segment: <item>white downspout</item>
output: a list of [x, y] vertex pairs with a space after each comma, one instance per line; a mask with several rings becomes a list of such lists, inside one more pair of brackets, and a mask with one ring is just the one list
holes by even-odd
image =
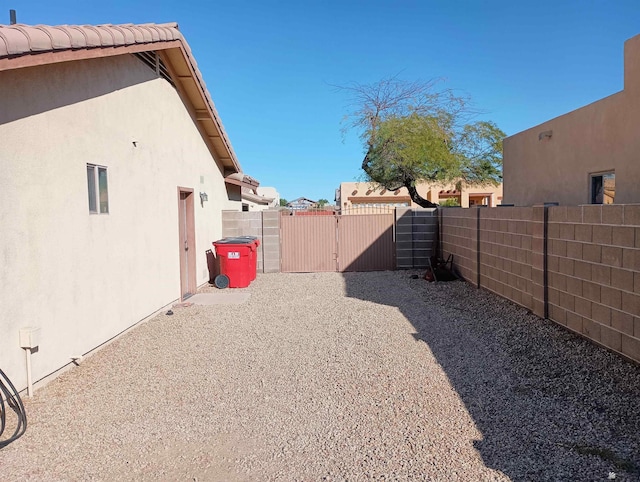
[[25, 348], [26, 358], [27, 380], [27, 391], [28, 397], [32, 397], [33, 395], [32, 369], [31, 364], [31, 348]]
[[31, 356], [33, 348], [39, 347], [40, 328], [34, 327], [21, 328], [19, 332], [19, 339], [21, 348], [25, 349], [26, 355], [27, 383], [27, 393], [29, 397], [33, 397], [33, 386], [32, 373]]

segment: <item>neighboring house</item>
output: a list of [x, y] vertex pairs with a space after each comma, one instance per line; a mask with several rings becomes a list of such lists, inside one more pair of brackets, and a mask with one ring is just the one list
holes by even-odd
[[256, 191], [257, 195], [258, 195], [264, 198], [271, 199], [268, 208], [278, 208], [280, 205], [280, 195], [275, 187], [270, 187], [264, 186], [266, 187], [258, 187]]
[[302, 210], [311, 209], [317, 207], [317, 202], [303, 197], [301, 197], [289, 202], [286, 206], [287, 207], [294, 210]]
[[274, 205], [274, 199], [263, 196], [258, 194], [258, 190], [259, 182], [251, 177], [241, 173], [238, 173], [227, 176], [226, 181], [241, 187], [241, 193], [242, 211], [258, 211], [266, 209]]
[[[418, 207], [412, 200], [407, 189], [403, 187], [394, 191], [389, 191], [373, 183], [365, 182], [342, 182], [336, 192], [336, 203], [343, 214], [354, 214], [385, 211], [394, 209], [396, 207]], [[434, 185], [424, 182], [417, 185], [418, 193], [426, 199], [437, 204], [447, 202], [464, 207], [479, 205], [495, 206], [501, 203], [502, 197], [502, 185], [494, 186], [490, 185], [478, 187], [462, 185], [458, 187]]]
[[245, 186], [249, 185], [252, 187], [242, 187], [242, 211], [262, 211], [268, 209], [274, 209], [279, 207], [280, 197], [276, 189], [272, 187], [260, 187], [258, 182], [249, 176], [245, 176]]
[[243, 188], [242, 193], [242, 211], [261, 211], [275, 207], [275, 198], [258, 194], [257, 189]]
[[581, 108], [504, 139], [504, 165], [503, 172], [505, 188], [504, 202], [519, 205], [530, 205], [548, 202], [557, 202], [563, 205], [614, 203], [640, 203], [640, 164], [637, 159], [640, 148], [640, 136], [637, 129], [640, 124], [640, 34], [626, 41], [624, 47], [624, 90]]
[[3, 314], [0, 323], [0, 366], [20, 389], [26, 386], [25, 355], [19, 344], [19, 331], [26, 327], [40, 328], [38, 352], [32, 356], [33, 376], [36, 381], [70, 364], [70, 359], [87, 353], [146, 317], [194, 293], [198, 286], [209, 280], [207, 254], [212, 242], [222, 237], [222, 210], [241, 210], [241, 190], [246, 183], [224, 180], [241, 169], [189, 47], [175, 24], [80, 26], [0, 26], [0, 136], [2, 140], [0, 180], [0, 252], [4, 253], [0, 284]]

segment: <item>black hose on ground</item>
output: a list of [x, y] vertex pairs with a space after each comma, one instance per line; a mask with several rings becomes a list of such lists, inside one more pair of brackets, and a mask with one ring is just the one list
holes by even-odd
[[[0, 449], [6, 446], [17, 439], [25, 433], [27, 425], [27, 418], [24, 406], [18, 392], [15, 387], [3, 371], [0, 368]], [[2, 439], [3, 434], [7, 426], [7, 412], [10, 408], [15, 414], [17, 418], [15, 429], [12, 435], [6, 439]]]

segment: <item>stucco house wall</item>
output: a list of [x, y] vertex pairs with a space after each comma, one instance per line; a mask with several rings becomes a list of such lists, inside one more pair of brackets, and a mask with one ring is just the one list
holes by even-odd
[[[3, 144], [0, 153], [0, 208], [2, 268], [0, 272], [0, 295], [3, 311], [0, 321], [0, 366], [20, 390], [26, 386], [25, 355], [18, 342], [19, 329], [28, 326], [41, 328], [39, 350], [32, 355], [33, 377], [35, 382], [69, 363], [72, 356], [85, 354], [145, 317], [180, 298], [178, 186], [193, 189], [195, 198], [196, 276], [198, 285], [209, 280], [206, 253], [212, 241], [222, 237], [221, 210], [240, 210], [240, 199], [230, 202], [221, 165], [215, 161], [193, 119], [175, 88], [131, 54], [0, 71], [0, 138]], [[108, 167], [109, 214], [89, 214], [86, 163]], [[199, 191], [208, 193], [208, 201], [200, 204]]]
[[[374, 183], [364, 182], [342, 182], [336, 192], [336, 203], [344, 214], [352, 214], [373, 212], [385, 209], [392, 211], [397, 207], [418, 207], [410, 198], [408, 191], [405, 187], [392, 191], [384, 189]], [[496, 186], [492, 185], [478, 186], [462, 185], [458, 191], [454, 185], [436, 185], [423, 182], [417, 184], [418, 193], [424, 198], [437, 204], [449, 199], [455, 198], [461, 207], [468, 207], [474, 203], [487, 205], [493, 207], [501, 204], [503, 191], [502, 184]]]
[[524, 206], [549, 202], [557, 202], [563, 205], [576, 205], [591, 203], [590, 175], [606, 172], [615, 172], [615, 204], [640, 203], [640, 165], [638, 161], [640, 142], [637, 127], [640, 123], [640, 35], [626, 41], [624, 48], [625, 75], [624, 90], [601, 100], [506, 138], [503, 143], [504, 155], [503, 177], [504, 181], [504, 202]]

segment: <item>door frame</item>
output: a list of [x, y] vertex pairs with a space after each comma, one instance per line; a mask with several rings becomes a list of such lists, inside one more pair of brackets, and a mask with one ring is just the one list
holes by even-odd
[[178, 217], [180, 276], [180, 300], [183, 301], [187, 298], [195, 293], [197, 289], [196, 264], [195, 235], [195, 216], [194, 189], [177, 186], [178, 210]]

